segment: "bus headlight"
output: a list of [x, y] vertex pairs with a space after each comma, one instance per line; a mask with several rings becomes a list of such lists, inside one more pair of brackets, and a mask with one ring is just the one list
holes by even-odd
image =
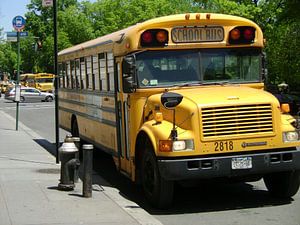
[[299, 141], [299, 135], [298, 131], [291, 131], [287, 132], [284, 132], [283, 135], [283, 142], [290, 142]]
[[191, 139], [187, 139], [189, 140], [174, 140], [176, 141], [168, 140], [160, 140], [159, 143], [159, 151], [164, 152], [179, 151], [190, 150], [194, 150], [194, 141]]

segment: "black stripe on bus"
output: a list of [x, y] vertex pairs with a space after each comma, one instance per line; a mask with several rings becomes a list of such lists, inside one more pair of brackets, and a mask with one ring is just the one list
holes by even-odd
[[90, 114], [83, 113], [69, 109], [65, 108], [60, 106], [59, 109], [60, 110], [76, 115], [86, 118], [102, 123], [113, 127], [116, 127], [116, 122], [111, 121], [109, 120], [103, 119], [89, 115]]
[[59, 100], [60, 102], [64, 102], [78, 105], [82, 106], [86, 106], [90, 108], [94, 108], [104, 111], [104, 112], [115, 113], [115, 108], [106, 107], [100, 106], [100, 107], [96, 105], [92, 104], [85, 103], [78, 101], [69, 99], [65, 99], [61, 98]]
[[63, 88], [59, 88], [59, 92], [68, 92], [82, 94], [87, 95], [92, 94], [90, 95], [102, 96], [111, 97], [115, 97], [115, 92], [109, 91], [92, 90], [84, 89], [75, 89]]

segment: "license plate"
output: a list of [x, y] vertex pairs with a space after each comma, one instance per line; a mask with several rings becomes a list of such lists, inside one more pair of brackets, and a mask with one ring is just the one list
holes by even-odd
[[234, 169], [248, 169], [252, 168], [252, 158], [250, 157], [240, 157], [238, 158], [232, 158], [231, 165], [233, 170]]

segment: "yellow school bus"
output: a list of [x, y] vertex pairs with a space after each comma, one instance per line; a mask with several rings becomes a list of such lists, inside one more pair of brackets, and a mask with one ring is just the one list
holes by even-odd
[[299, 130], [295, 119], [289, 115], [288, 105], [279, 103], [275, 97], [264, 90], [265, 68], [263, 35], [259, 26], [250, 20], [236, 16], [208, 13], [193, 13], [166, 16], [149, 20], [116, 32], [69, 48], [59, 52], [59, 116], [60, 126], [112, 155], [118, 170], [143, 187], [146, 198], [156, 207], [164, 208], [169, 207], [172, 202], [175, 182], [185, 182], [189, 180], [203, 180], [223, 178], [251, 181], [263, 178], [267, 188], [272, 195], [279, 197], [291, 197], [297, 193], [299, 186], [300, 152]]
[[37, 73], [35, 74], [29, 73], [25, 74], [21, 74], [20, 77], [20, 81], [23, 86], [27, 86], [36, 88], [44, 92], [53, 92], [54, 84], [54, 74], [48, 73]]

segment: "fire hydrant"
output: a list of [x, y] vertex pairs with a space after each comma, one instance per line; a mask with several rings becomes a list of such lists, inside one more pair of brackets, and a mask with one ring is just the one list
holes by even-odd
[[75, 181], [78, 168], [79, 170], [80, 162], [77, 156], [79, 151], [74, 142], [74, 140], [71, 135], [67, 135], [62, 145], [59, 149], [59, 156], [61, 163], [61, 173], [60, 182], [58, 185], [58, 189], [61, 190], [68, 191], [73, 190], [75, 186]]

